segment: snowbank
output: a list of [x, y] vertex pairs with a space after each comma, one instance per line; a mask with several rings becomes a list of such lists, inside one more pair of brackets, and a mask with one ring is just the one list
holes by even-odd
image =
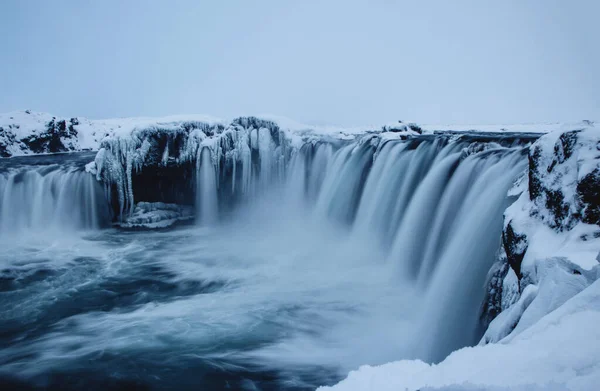
[[347, 378], [335, 386], [319, 388], [322, 390], [352, 391], [420, 390], [569, 390], [576, 391], [597, 390], [600, 379], [600, 280], [596, 282], [530, 327], [513, 338], [499, 343], [460, 349], [454, 352], [438, 365], [430, 365], [420, 361], [406, 360], [387, 364], [377, 367], [363, 366], [359, 370], [351, 372]]
[[563, 132], [575, 129], [581, 129], [596, 126], [594, 121], [585, 120], [578, 122], [565, 122], [543, 123], [500, 124], [427, 124], [421, 125], [422, 130], [432, 132], [436, 131], [475, 132], [506, 133], [542, 133]]

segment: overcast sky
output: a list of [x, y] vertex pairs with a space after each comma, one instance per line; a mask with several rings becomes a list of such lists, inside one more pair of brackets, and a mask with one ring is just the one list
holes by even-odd
[[367, 125], [402, 119], [426, 123], [499, 123], [600, 119], [600, 0], [483, 1], [400, 1], [388, 0], [356, 1], [317, 1], [75, 0], [0, 0], [0, 112], [29, 109], [62, 115], [98, 118], [198, 113], [224, 118], [252, 114], [275, 114], [314, 124]]

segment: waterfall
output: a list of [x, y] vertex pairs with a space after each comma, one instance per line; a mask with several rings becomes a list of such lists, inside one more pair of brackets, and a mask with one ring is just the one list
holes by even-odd
[[196, 207], [197, 219], [200, 224], [205, 225], [213, 224], [217, 221], [218, 217], [217, 182], [215, 168], [212, 162], [210, 149], [205, 147], [199, 150], [199, 157], [197, 160], [197, 176], [196, 183], [197, 187], [196, 194]]
[[[426, 261], [427, 266], [419, 279], [428, 281], [424, 294], [423, 315], [419, 329], [429, 337], [419, 348], [419, 356], [430, 361], [440, 361], [450, 352], [463, 346], [475, 343], [483, 330], [478, 330], [479, 324], [478, 320], [480, 307], [485, 295], [484, 282], [499, 247], [499, 240], [502, 230], [502, 215], [508, 204], [506, 194], [517, 175], [525, 169], [526, 163], [521, 152], [512, 152], [487, 157], [483, 165], [478, 165], [475, 158], [464, 161], [469, 168], [460, 174], [469, 175], [469, 170], [479, 169], [476, 177], [468, 188], [466, 196], [459, 199], [457, 204], [448, 203], [443, 205], [457, 210], [454, 221], [443, 228], [440, 236], [444, 239], [436, 256]], [[439, 215], [447, 214], [447, 210], [440, 209]]]
[[[350, 227], [351, 235], [371, 238], [387, 249], [390, 274], [398, 283], [414, 289], [419, 300], [414, 311], [417, 318], [413, 346], [404, 354], [435, 362], [444, 358], [449, 352], [466, 345], [476, 343], [482, 332], [479, 328], [479, 310], [485, 294], [484, 284], [486, 275], [492, 264], [500, 244], [503, 211], [508, 205], [507, 192], [517, 177], [527, 166], [523, 147], [489, 149], [476, 153], [468, 153], [469, 142], [450, 142], [441, 139], [423, 141], [416, 145], [410, 142], [387, 142], [374, 151], [370, 145], [350, 144], [342, 147], [335, 152], [327, 168], [313, 212], [321, 218], [340, 222]], [[310, 160], [306, 150], [303, 158], [296, 156], [291, 168], [288, 189], [294, 192], [311, 179], [312, 167], [305, 162]], [[308, 178], [300, 174], [303, 169]]]
[[[228, 143], [197, 143], [194, 156], [176, 162], [170, 169], [188, 164], [190, 175], [172, 175], [167, 178], [177, 191], [188, 191], [194, 205], [198, 225], [209, 226], [220, 224], [226, 215], [234, 219], [238, 210], [251, 210], [262, 201], [258, 215], [265, 213], [294, 225], [298, 216], [308, 216], [323, 227], [338, 226], [350, 242], [375, 244], [382, 254], [376, 267], [385, 269], [391, 282], [406, 288], [415, 299], [410, 318], [414, 325], [407, 350], [399, 353], [402, 357], [418, 357], [431, 362], [439, 361], [456, 348], [475, 343], [480, 335], [479, 312], [484, 296], [485, 278], [499, 248], [503, 213], [507, 205], [507, 191], [526, 166], [526, 147], [518, 144], [478, 143], [467, 139], [444, 137], [421, 137], [403, 140], [369, 134], [355, 141], [306, 139], [292, 147], [266, 127], [232, 133]], [[149, 143], [138, 140], [145, 152], [124, 149], [127, 159], [103, 161], [110, 153], [104, 150], [96, 159], [98, 173], [95, 177], [79, 168], [56, 165], [13, 168], [0, 174], [0, 233], [37, 229], [77, 230], [99, 228], [109, 221], [110, 211], [127, 211], [133, 202], [149, 201], [133, 190], [141, 188], [140, 173], [144, 170], [166, 170], [171, 154], [161, 153], [161, 162], [152, 161], [153, 166], [145, 166], [145, 156], [153, 156]], [[152, 175], [144, 175], [144, 181], [155, 180]], [[103, 193], [102, 179], [109, 198]], [[185, 182], [188, 186], [179, 186], [176, 181]], [[376, 262], [365, 256], [364, 262]]]
[[81, 230], [96, 229], [106, 225], [110, 220], [109, 207], [101, 184], [90, 175], [80, 169], [55, 165], [49, 166], [35, 166], [10, 170], [0, 173], [0, 233], [5, 236], [28, 230]]

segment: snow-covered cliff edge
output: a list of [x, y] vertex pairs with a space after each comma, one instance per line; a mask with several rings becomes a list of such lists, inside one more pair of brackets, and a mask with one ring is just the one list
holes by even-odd
[[[98, 151], [103, 140], [109, 137], [126, 137], [137, 131], [145, 129], [158, 129], [175, 131], [193, 127], [200, 123], [216, 129], [226, 129], [240, 119], [227, 121], [204, 115], [182, 115], [152, 118], [139, 117], [93, 120], [81, 117], [61, 117], [50, 114], [26, 110], [4, 113], [0, 113], [0, 157], [6, 157], [47, 153], [53, 153], [86, 150]], [[417, 126], [409, 122], [402, 122], [377, 126], [349, 127], [305, 125], [283, 117], [271, 116], [260, 116], [261, 120], [272, 122], [282, 129], [298, 135], [313, 135], [323, 137], [334, 137], [340, 139], [351, 139], [357, 135], [372, 132], [382, 132], [412, 134], [443, 132], [463, 132], [467, 131], [500, 133], [507, 132], [542, 133], [576, 128], [590, 125], [583, 123], [512, 124], [502, 125], [458, 125], [434, 124]]]

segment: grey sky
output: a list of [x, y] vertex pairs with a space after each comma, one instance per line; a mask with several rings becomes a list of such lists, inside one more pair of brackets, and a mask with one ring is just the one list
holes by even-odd
[[1, 0], [0, 5], [0, 112], [29, 108], [38, 111], [95, 118], [200, 113], [226, 118], [250, 114], [278, 114], [304, 122], [365, 125], [403, 119], [432, 123], [515, 122], [600, 119], [600, 0], [504, 1], [223, 1], [79, 0], [65, 1]]

